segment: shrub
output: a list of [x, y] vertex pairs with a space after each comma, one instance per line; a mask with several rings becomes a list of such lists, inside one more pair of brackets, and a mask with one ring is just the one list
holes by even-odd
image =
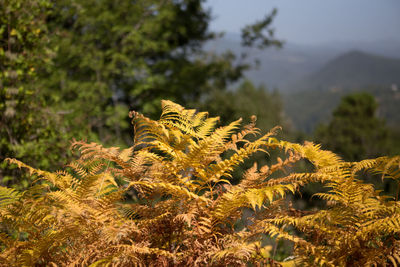
[[[252, 123], [240, 129], [240, 120], [215, 129], [218, 118], [208, 118], [207, 113], [189, 110], [169, 101], [162, 101], [163, 113], [158, 121], [151, 120], [138, 113], [132, 112], [134, 127], [134, 146], [123, 150], [115, 147], [106, 148], [98, 144], [74, 141], [72, 147], [80, 150], [82, 156], [65, 170], [53, 173], [32, 168], [16, 160], [8, 161], [26, 169], [35, 179], [26, 191], [21, 192], [5, 187], [0, 188], [1, 252], [0, 261], [6, 266], [68, 265], [87, 266], [197, 266], [212, 265], [217, 266], [254, 264], [267, 266], [294, 265], [349, 266], [400, 263], [399, 250], [400, 213], [398, 200], [388, 199], [358, 178], [363, 170], [381, 173], [383, 178], [399, 179], [400, 157], [389, 158], [385, 157], [353, 163], [345, 162], [332, 152], [322, 150], [312, 143], [296, 144], [279, 140], [273, 137], [275, 130], [260, 136], [253, 117]], [[322, 183], [328, 191], [315, 195], [326, 201], [326, 209], [314, 211], [295, 210], [286, 196], [297, 192], [303, 186], [313, 182]], [[245, 172], [239, 184], [233, 185], [228, 181], [234, 169], [253, 154], [261, 151], [267, 154], [270, 149], [281, 149], [285, 156], [266, 166], [254, 166]], [[274, 254], [264, 241], [266, 236], [289, 240], [294, 243], [293, 260], [280, 263], [274, 260]], [[295, 164], [304, 158], [314, 165], [313, 172], [303, 173], [295, 171]], [[249, 141], [248, 135], [259, 136]]]

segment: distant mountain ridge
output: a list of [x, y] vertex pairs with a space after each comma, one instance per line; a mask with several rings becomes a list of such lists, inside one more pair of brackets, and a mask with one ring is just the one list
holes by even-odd
[[390, 126], [400, 128], [400, 40], [394, 40], [367, 42], [333, 42], [328, 44], [306, 45], [299, 45], [288, 42], [280, 49], [269, 48], [262, 50], [241, 47], [239, 34], [228, 34], [223, 38], [206, 43], [205, 50], [211, 52], [222, 53], [229, 49], [240, 58], [242, 52], [248, 55], [246, 61], [250, 63], [257, 59], [260, 63], [260, 68], [247, 70], [246, 75], [255, 85], [264, 84], [270, 89], [279, 89], [283, 96], [285, 112], [291, 124], [297, 129], [311, 134], [318, 123], [327, 122], [333, 110], [339, 103], [342, 96], [360, 90], [367, 91], [375, 96], [379, 104], [379, 116], [385, 119]]
[[309, 45], [286, 42], [282, 49], [269, 48], [262, 50], [242, 47], [239, 34], [228, 33], [223, 37], [206, 43], [204, 47], [206, 51], [221, 53], [230, 50], [237, 55], [239, 61], [240, 55], [245, 52], [248, 56], [245, 62], [252, 63], [256, 60], [261, 63], [257, 69], [253, 68], [246, 72], [246, 76], [256, 85], [265, 84], [269, 89], [276, 88], [283, 92], [288, 92], [296, 90], [305, 80], [328, 64], [344, 55], [357, 51], [365, 51], [360, 53], [376, 55], [382, 55], [375, 57], [400, 58], [400, 41], [395, 40], [387, 41], [365, 42], [333, 42], [325, 44], [321, 44]]
[[379, 104], [379, 116], [385, 119], [387, 123], [393, 127], [400, 125], [400, 59], [375, 55], [357, 50], [353, 50], [337, 57], [330, 61], [321, 68], [300, 81], [292, 84], [292, 90], [287, 92], [284, 96], [285, 112], [290, 119], [294, 127], [308, 133], [312, 133], [318, 123], [327, 122], [333, 110], [339, 103], [341, 97], [347, 94], [358, 91], [365, 91], [370, 93], [375, 96]]
[[255, 48], [242, 47], [239, 38], [234, 38], [235, 36], [228, 35], [229, 38], [226, 37], [208, 42], [205, 46], [205, 50], [211, 52], [220, 54], [228, 50], [232, 51], [237, 57], [239, 62], [243, 63], [242, 54], [248, 55], [243, 61], [254, 66], [255, 61], [260, 62], [257, 68], [252, 68], [245, 73], [247, 78], [257, 85], [264, 84], [270, 88], [277, 88], [280, 90], [285, 89], [285, 85], [315, 71], [328, 60], [336, 55], [328, 51], [319, 51], [295, 46], [297, 45], [285, 44], [282, 49], [272, 48], [268, 48], [264, 50], [255, 49]]
[[400, 85], [400, 59], [396, 58], [390, 58], [365, 52], [358, 50], [354, 50], [343, 54], [330, 61], [319, 70], [306, 77], [291, 86], [297, 86], [296, 90], [329, 90], [340, 90], [352, 88], [360, 88], [368, 86], [390, 86], [393, 84]]

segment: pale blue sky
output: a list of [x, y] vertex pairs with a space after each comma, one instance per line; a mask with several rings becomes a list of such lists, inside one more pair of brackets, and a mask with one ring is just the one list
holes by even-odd
[[273, 25], [276, 30], [276, 36], [289, 42], [304, 44], [318, 44], [334, 42], [362, 42], [395, 40], [400, 41], [400, 0], [207, 0], [205, 6], [211, 8], [214, 19], [210, 26], [211, 30], [238, 33], [243, 26], [261, 18], [275, 7], [279, 10]]

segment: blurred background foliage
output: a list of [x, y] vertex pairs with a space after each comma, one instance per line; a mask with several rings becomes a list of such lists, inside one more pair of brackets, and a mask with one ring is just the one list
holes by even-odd
[[[212, 10], [206, 8], [203, 0], [139, 0], [134, 2], [123, 0], [57, 0], [0, 0], [0, 161], [7, 157], [14, 157], [40, 169], [55, 170], [69, 162], [72, 156], [68, 149], [69, 142], [73, 138], [126, 147], [132, 144], [132, 133], [128, 112], [134, 109], [156, 119], [160, 113], [160, 99], [168, 99], [187, 107], [207, 110], [213, 116], [220, 116], [222, 125], [241, 117], [246, 124], [256, 114], [258, 127], [264, 132], [277, 125], [282, 126], [281, 136], [292, 141], [315, 140], [348, 160], [357, 160], [387, 154], [398, 154], [400, 145], [398, 138], [398, 106], [395, 89], [387, 91], [376, 85], [381, 80], [375, 79], [369, 83], [356, 83], [348, 77], [363, 81], [363, 77], [372, 77], [369, 65], [374, 66], [374, 73], [385, 73], [393, 82], [398, 69], [398, 61], [356, 52], [348, 53], [331, 62], [320, 71], [296, 84], [291, 84], [292, 92], [283, 86], [283, 91], [258, 83], [259, 79], [247, 71], [256, 69], [252, 61], [264, 63], [263, 55], [279, 53], [275, 50], [254, 57], [254, 51], [270, 47], [285, 48], [285, 44], [274, 36], [272, 24], [277, 13], [276, 8], [251, 25], [243, 25], [240, 46], [244, 53], [221, 42], [222, 34], [209, 31]], [[26, 187], [30, 180], [1, 163], [0, 176], [2, 185]], [[349, 86], [343, 89], [320, 89], [341, 81]], [[355, 69], [359, 69], [359, 75], [346, 75]], [[344, 96], [362, 90], [369, 93]], [[212, 42], [217, 49], [209, 49], [208, 45]], [[260, 76], [269, 77], [265, 70]], [[381, 116], [389, 120], [387, 126]], [[256, 159], [261, 165], [266, 160]], [[383, 63], [389, 70], [380, 67]], [[316, 127], [321, 121], [326, 123]], [[380, 96], [378, 105], [376, 95]], [[338, 106], [341, 97], [345, 97]], [[330, 115], [336, 105], [336, 110]]]
[[[131, 145], [132, 135], [127, 111], [134, 109], [156, 118], [159, 112], [161, 99], [169, 99], [189, 107], [200, 107], [212, 99], [213, 95], [226, 90], [229, 85], [243, 77], [243, 71], [250, 66], [235, 61], [235, 55], [229, 51], [219, 55], [202, 50], [203, 43], [218, 36], [208, 31], [210, 11], [202, 6], [202, 0], [165, 1], [161, 0], [124, 1], [98, 0], [79, 1], [73, 0], [52, 1], [48, 0], [0, 0], [1, 36], [0, 50], [1, 64], [0, 76], [1, 80], [0, 103], [1, 114], [0, 125], [1, 138], [0, 149], [1, 160], [7, 157], [15, 157], [35, 167], [52, 170], [57, 168], [69, 161], [68, 143], [73, 138], [124, 146]], [[260, 47], [280, 44], [267, 29], [271, 21], [272, 14], [264, 19], [262, 26], [245, 30], [248, 35], [257, 30], [257, 35], [245, 44], [250, 47], [261, 38], [263, 43]], [[13, 170], [5, 169], [3, 164], [0, 173], [2, 184], [24, 186], [30, 182], [25, 177], [18, 179]]]
[[378, 106], [373, 96], [367, 93], [354, 93], [343, 97], [338, 107], [333, 112], [333, 117], [327, 125], [320, 125], [316, 130], [315, 136], [316, 141], [322, 143], [326, 149], [337, 152], [347, 161], [359, 161], [368, 158], [373, 158], [390, 154], [391, 147], [389, 141], [389, 131], [386, 126], [384, 121], [376, 117], [376, 111]]

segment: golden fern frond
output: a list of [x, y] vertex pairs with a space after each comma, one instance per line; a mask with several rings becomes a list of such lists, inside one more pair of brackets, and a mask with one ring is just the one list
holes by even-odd
[[139, 228], [150, 228], [163, 223], [163, 221], [168, 220], [172, 217], [172, 214], [168, 211], [150, 218], [142, 219], [137, 220], [136, 222]]
[[208, 112], [197, 112], [196, 110], [190, 109], [188, 110], [177, 104], [167, 100], [162, 100], [162, 113], [159, 122], [165, 125], [174, 127], [180, 130], [184, 133], [192, 136], [197, 139], [202, 139], [211, 134], [217, 123], [220, 118], [207, 118]]
[[344, 161], [336, 154], [330, 151], [326, 150], [322, 150], [320, 145], [316, 145], [312, 143], [308, 142], [306, 142], [304, 148], [299, 151], [298, 152], [302, 151], [307, 159], [311, 161], [316, 168], [321, 168], [329, 166], [338, 165]]
[[161, 156], [144, 149], [139, 151], [134, 152], [129, 162], [128, 166], [121, 166], [121, 168], [109, 168], [110, 172], [111, 172], [117, 177], [119, 177], [127, 181], [132, 181], [141, 179], [145, 174], [145, 173], [149, 172], [149, 166], [155, 163], [161, 164], [163, 160]]
[[[203, 119], [203, 114], [201, 113], [199, 113], [199, 119], [195, 118], [194, 125], [198, 125], [199, 126], [195, 129], [196, 131], [196, 135], [201, 139], [207, 137], [205, 136], [209, 136], [216, 127], [217, 124], [220, 119], [219, 117], [215, 117], [211, 118]], [[201, 122], [197, 123], [197, 120], [201, 120]]]
[[327, 194], [331, 194], [336, 196], [338, 201], [347, 206], [350, 205], [363, 206], [366, 199], [374, 195], [374, 187], [369, 184], [365, 184], [361, 181], [354, 181], [350, 180], [342, 181], [332, 181], [325, 186], [333, 188], [326, 194], [320, 194], [318, 195], [327, 197]]
[[139, 149], [146, 146], [148, 142], [153, 140], [159, 137], [161, 140], [164, 136], [168, 134], [164, 126], [155, 121], [149, 119], [145, 117], [141, 114], [137, 112], [130, 112], [130, 117], [133, 118], [132, 122], [134, 126], [134, 150]]
[[120, 205], [120, 209], [123, 214], [128, 218], [136, 219], [145, 218], [152, 218], [152, 216], [156, 216], [157, 214], [152, 207], [151, 207], [147, 205], [142, 205], [137, 203], [129, 204], [123, 203], [121, 204]]
[[111, 158], [117, 155], [118, 153], [119, 148], [118, 147], [114, 147], [106, 148], [104, 147], [100, 144], [92, 142], [93, 143], [87, 143], [83, 141], [79, 141], [73, 140], [72, 144], [71, 145], [71, 149], [75, 149], [79, 150], [81, 154], [80, 158], [83, 159], [95, 158], [100, 155], [101, 155], [103, 159], [106, 155]]
[[[244, 126], [244, 128], [237, 133], [233, 134], [232, 135], [229, 142], [225, 144], [226, 151], [227, 150], [231, 149], [232, 150], [237, 151], [237, 144], [244, 142], [244, 143], [248, 143], [250, 141], [246, 138], [249, 136], [257, 137], [260, 133], [260, 129], [256, 128], [255, 125], [255, 118], [252, 118], [252, 122], [249, 124]], [[270, 133], [274, 133], [271, 130]]]
[[262, 220], [251, 228], [255, 228], [259, 231], [267, 234], [278, 239], [286, 239], [291, 241], [295, 243], [296, 245], [300, 245], [309, 248], [315, 247], [312, 244], [303, 239], [290, 234], [280, 227], [279, 227], [273, 223], [268, 220]]
[[221, 196], [220, 198], [216, 200], [215, 207], [211, 215], [218, 221], [223, 220], [228, 217], [238, 209], [246, 207], [251, 208], [256, 211], [258, 207], [259, 208], [263, 207], [264, 203], [268, 200], [269, 203], [272, 203], [278, 199], [284, 197], [288, 191], [294, 193], [296, 189], [293, 185], [290, 184], [286, 185], [277, 185], [260, 188], [254, 188], [245, 190], [239, 187], [232, 188]]
[[46, 259], [49, 258], [49, 254], [57, 254], [61, 252], [59, 251], [63, 244], [66, 238], [65, 233], [61, 233], [53, 230], [49, 230], [42, 234], [40, 239], [37, 240], [29, 246], [31, 248], [22, 250], [18, 260], [21, 266], [34, 266], [42, 262], [46, 262]]
[[320, 145], [311, 143], [313, 142], [306, 142], [302, 145], [285, 141], [280, 141], [275, 138], [270, 137], [268, 141], [269, 146], [274, 147], [278, 147], [284, 149], [286, 153], [288, 150], [292, 150], [298, 153], [301, 157], [309, 160], [315, 167], [320, 168], [328, 167], [337, 165], [343, 162], [343, 161], [339, 156], [332, 152], [326, 150], [322, 150]]
[[271, 203], [277, 198], [281, 198], [285, 197], [287, 191], [288, 192], [294, 193], [296, 189], [295, 185], [290, 184], [286, 184], [288, 185], [278, 185], [261, 188], [255, 188], [247, 190], [245, 194], [246, 198], [246, 201], [255, 211], [257, 207], [261, 208], [266, 200], [268, 200], [270, 204]]
[[79, 177], [83, 178], [87, 177], [88, 173], [87, 171], [79, 162], [75, 161], [76, 162], [70, 162], [72, 163], [68, 164], [68, 167], [71, 167], [74, 172], [79, 175]]
[[[216, 129], [218, 118], [209, 118], [207, 113], [185, 108], [170, 101], [163, 101], [163, 110], [160, 120], [155, 121], [135, 112], [131, 113], [135, 129], [134, 145], [126, 149], [104, 147], [98, 144], [74, 141], [72, 147], [80, 151], [80, 158], [70, 165], [72, 170], [53, 173], [38, 170], [16, 160], [9, 160], [41, 180], [22, 193], [0, 186], [0, 220], [1, 224], [0, 243], [0, 260], [11, 266], [60, 264], [75, 266], [195, 266], [212, 264], [221, 266], [255, 264], [262, 266], [337, 266], [394, 265], [400, 262], [400, 206], [398, 200], [388, 197], [360, 179], [361, 171], [382, 174], [383, 178], [400, 178], [400, 157], [384, 157], [356, 162], [345, 162], [332, 152], [322, 150], [320, 146], [307, 142], [302, 145], [279, 140], [274, 136], [277, 128], [261, 136], [255, 125], [255, 116], [250, 124], [240, 128], [241, 119]], [[322, 208], [312, 211], [297, 209], [290, 202], [309, 183], [320, 183], [324, 189], [313, 196], [322, 199]], [[276, 150], [280, 154], [267, 165], [258, 167], [256, 163], [244, 173], [243, 178], [237, 185], [231, 185], [229, 179], [237, 167], [256, 152], [262, 152], [272, 158]], [[283, 239], [294, 245], [294, 261], [280, 263], [270, 257], [269, 248], [261, 246], [261, 241], [276, 242]], [[307, 160], [314, 166], [309, 172], [297, 172], [298, 161]]]
[[240, 123], [239, 119], [238, 121], [233, 122], [227, 126], [219, 128], [211, 134], [196, 142], [191, 143], [189, 147], [189, 151], [187, 154], [187, 159], [193, 159], [195, 162], [196, 158], [199, 164], [206, 165], [213, 160], [222, 153], [225, 149], [225, 143], [231, 132], [236, 130]]
[[174, 146], [173, 146], [168, 142], [163, 142], [156, 140], [153, 141], [148, 143], [148, 145], [164, 154], [165, 155], [164, 157], [168, 158], [168, 156], [171, 160], [178, 159], [184, 157], [184, 152], [179, 150], [176, 150]]
[[160, 118], [159, 123], [160, 123], [168, 127], [176, 128], [183, 132], [184, 134], [188, 134], [192, 136], [198, 137], [194, 128], [196, 126], [192, 124], [192, 120], [196, 112], [195, 110], [186, 110], [181, 106], [177, 104], [163, 99], [162, 104], [162, 109], [163, 111]]
[[292, 173], [286, 176], [281, 178], [271, 179], [260, 184], [259, 186], [270, 186], [280, 184], [292, 184], [298, 186], [303, 186], [309, 183], [316, 182], [322, 183], [322, 184], [330, 181], [336, 177], [334, 176], [329, 174], [321, 173], [317, 172], [319, 173]]
[[[195, 112], [191, 119], [191, 123], [195, 126], [193, 127], [197, 127], [197, 133], [199, 132], [199, 128], [204, 126], [205, 121], [208, 119], [208, 112], [201, 112], [195, 111]], [[206, 136], [207, 134], [203, 135]], [[214, 128], [210, 129], [211, 130]]]
[[[378, 158], [373, 162], [376, 164], [370, 164], [373, 165], [368, 168], [369, 169], [375, 173], [381, 174], [382, 178], [400, 179], [400, 156], [396, 156], [394, 157], [382, 157]], [[364, 168], [367, 169], [367, 167]]]
[[262, 140], [258, 140], [251, 143], [246, 144], [243, 148], [240, 149], [229, 158], [216, 163], [212, 164], [205, 170], [198, 170], [198, 175], [201, 180], [205, 183], [211, 183], [209, 182], [218, 183], [222, 177], [230, 177], [233, 170], [241, 163], [255, 153], [259, 151], [263, 151], [262, 147], [264, 146], [264, 142]]
[[261, 241], [247, 242], [239, 239], [235, 242], [230, 242], [230, 243], [227, 248], [226, 246], [224, 249], [220, 250], [212, 255], [212, 262], [214, 262], [222, 260], [229, 261], [229, 258], [237, 259], [243, 261], [241, 262], [246, 262], [250, 260], [250, 258], [255, 256], [256, 255], [260, 252], [261, 245]]
[[238, 119], [238, 120], [232, 122], [226, 126], [220, 127], [215, 130], [210, 136], [210, 139], [214, 141], [216, 145], [224, 145], [226, 141], [232, 134], [232, 133], [238, 129], [242, 121], [242, 119]]
[[103, 190], [109, 185], [112, 185], [117, 186], [115, 180], [111, 174], [107, 172], [97, 175], [88, 176], [84, 179], [82, 179], [76, 187], [75, 190], [76, 193], [79, 198], [84, 198], [93, 195], [101, 195]]
[[166, 257], [173, 260], [181, 256], [180, 253], [172, 253], [164, 249], [147, 247], [148, 246], [142, 246], [131, 244], [133, 245], [124, 245], [124, 244], [116, 247], [116, 248], [120, 248], [123, 252], [121, 256], [121, 257], [128, 256], [136, 258], [135, 256], [142, 254], [144, 254], [160, 256]]
[[[53, 173], [34, 168], [31, 167], [22, 162], [15, 159], [5, 159], [11, 164], [16, 164], [18, 168], [23, 169], [21, 168], [27, 169], [29, 173], [31, 176], [36, 175], [40, 178], [38, 179], [44, 180], [49, 182], [53, 185], [57, 187], [61, 187], [65, 186], [66, 180], [62, 179], [59, 178], [63, 176], [56, 174], [58, 173]], [[68, 177], [65, 178], [68, 179]]]
[[264, 172], [259, 172], [257, 167], [257, 163], [255, 162], [252, 167], [248, 169], [244, 172], [242, 181], [239, 184], [240, 187], [244, 188], [248, 188], [259, 185], [266, 177], [266, 176]]
[[374, 220], [369, 221], [359, 226], [361, 226], [363, 231], [360, 231], [358, 235], [365, 235], [368, 233], [375, 233], [380, 232], [390, 234], [396, 234], [400, 232], [400, 214], [396, 213], [394, 214], [389, 215], [386, 217], [377, 218]]
[[193, 208], [189, 209], [188, 208], [188, 213], [182, 213], [175, 216], [174, 221], [174, 222], [178, 222], [180, 221], [184, 223], [186, 223], [189, 228], [192, 226], [192, 222], [195, 220], [196, 216], [198, 216], [197, 210]]
[[388, 158], [386, 157], [382, 157], [380, 158], [363, 160], [359, 162], [354, 162], [352, 167], [352, 171], [353, 175], [358, 172], [362, 170], [365, 170], [373, 168], [375, 166], [379, 165], [379, 163], [386, 160]]
[[72, 149], [77, 149], [81, 152], [80, 163], [81, 165], [83, 161], [85, 164], [84, 166], [80, 166], [76, 163], [70, 166], [77, 169], [81, 175], [93, 174], [102, 169], [104, 163], [97, 160], [103, 160], [108, 161], [107, 167], [111, 164], [108, 162], [115, 162], [120, 166], [125, 168], [129, 167], [129, 162], [132, 158], [131, 156], [133, 153], [133, 147], [125, 149], [121, 151], [118, 147], [114, 147], [106, 148], [101, 145], [96, 143], [92, 143], [88, 144], [82, 141], [74, 141], [71, 146]]
[[142, 181], [137, 181], [129, 183], [129, 186], [140, 186], [149, 188], [153, 190], [157, 190], [168, 195], [171, 195], [175, 197], [178, 197], [197, 200], [205, 204], [208, 204], [210, 200], [204, 197], [198, 195], [194, 193], [183, 187], [176, 185], [168, 183], [162, 183]]
[[161, 119], [167, 119], [168, 117], [173, 115], [175, 117], [184, 112], [186, 113], [190, 113], [194, 114], [194, 111], [192, 110], [185, 110], [185, 108], [180, 105], [169, 100], [162, 100], [161, 102], [161, 106], [162, 110]]
[[20, 199], [21, 195], [21, 193], [14, 189], [0, 186], [0, 207], [6, 206], [14, 203]]

